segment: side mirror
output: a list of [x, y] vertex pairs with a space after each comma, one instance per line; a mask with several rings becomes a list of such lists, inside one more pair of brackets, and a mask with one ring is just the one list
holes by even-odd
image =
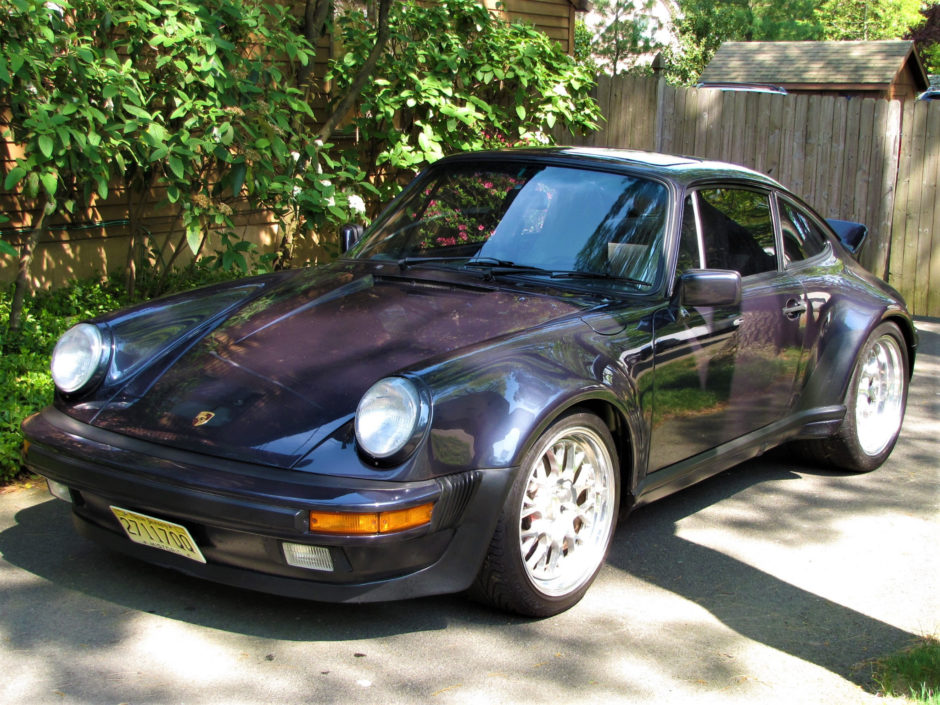
[[832, 219], [827, 219], [827, 223], [833, 230], [842, 244], [851, 254], [856, 255], [861, 248], [868, 236], [868, 229], [865, 225], [855, 222]]
[[679, 305], [692, 307], [731, 306], [739, 304], [741, 300], [742, 286], [740, 273], [732, 270], [702, 269], [693, 269], [681, 274], [679, 286]]
[[365, 228], [361, 225], [355, 224], [346, 224], [341, 227], [340, 231], [341, 249], [342, 253], [348, 252], [362, 237]]

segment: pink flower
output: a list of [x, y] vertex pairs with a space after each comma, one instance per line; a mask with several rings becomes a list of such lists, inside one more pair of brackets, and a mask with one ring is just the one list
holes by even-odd
[[492, 189], [494, 185], [493, 184], [492, 182], [488, 181], [486, 182], [484, 182], [483, 187], [487, 189]]
[[484, 227], [482, 224], [478, 226], [478, 230], [481, 231], [485, 230], [484, 229]]

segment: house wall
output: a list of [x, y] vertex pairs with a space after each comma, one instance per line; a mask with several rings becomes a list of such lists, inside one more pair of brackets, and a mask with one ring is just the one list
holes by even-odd
[[537, 29], [556, 41], [561, 45], [565, 52], [571, 54], [574, 50], [575, 6], [568, 0], [482, 0], [485, 6], [496, 14], [509, 20], [530, 23]]

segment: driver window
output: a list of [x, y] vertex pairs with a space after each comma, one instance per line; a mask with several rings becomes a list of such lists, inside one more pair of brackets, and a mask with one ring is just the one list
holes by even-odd
[[736, 270], [744, 277], [777, 269], [775, 237], [768, 195], [754, 191], [731, 188], [700, 189], [696, 194], [695, 213], [701, 241], [704, 247], [704, 266], [708, 268]]

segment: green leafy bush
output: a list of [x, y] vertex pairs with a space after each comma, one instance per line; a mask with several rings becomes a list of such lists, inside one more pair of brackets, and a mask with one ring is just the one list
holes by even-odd
[[[446, 154], [487, 148], [550, 143], [557, 125], [576, 133], [593, 130], [601, 116], [596, 102], [589, 95], [595, 81], [591, 70], [563, 52], [557, 43], [528, 25], [509, 23], [495, 17], [478, 0], [441, 0], [433, 3], [395, 2], [389, 20], [391, 36], [359, 99], [357, 112], [352, 115], [346, 130], [359, 138], [359, 154], [352, 159], [372, 171], [379, 197], [373, 206], [395, 195], [416, 171]], [[337, 17], [337, 33], [344, 53], [331, 63], [330, 74], [340, 96], [356, 80], [375, 43], [375, 28], [362, 12], [349, 11]]]

